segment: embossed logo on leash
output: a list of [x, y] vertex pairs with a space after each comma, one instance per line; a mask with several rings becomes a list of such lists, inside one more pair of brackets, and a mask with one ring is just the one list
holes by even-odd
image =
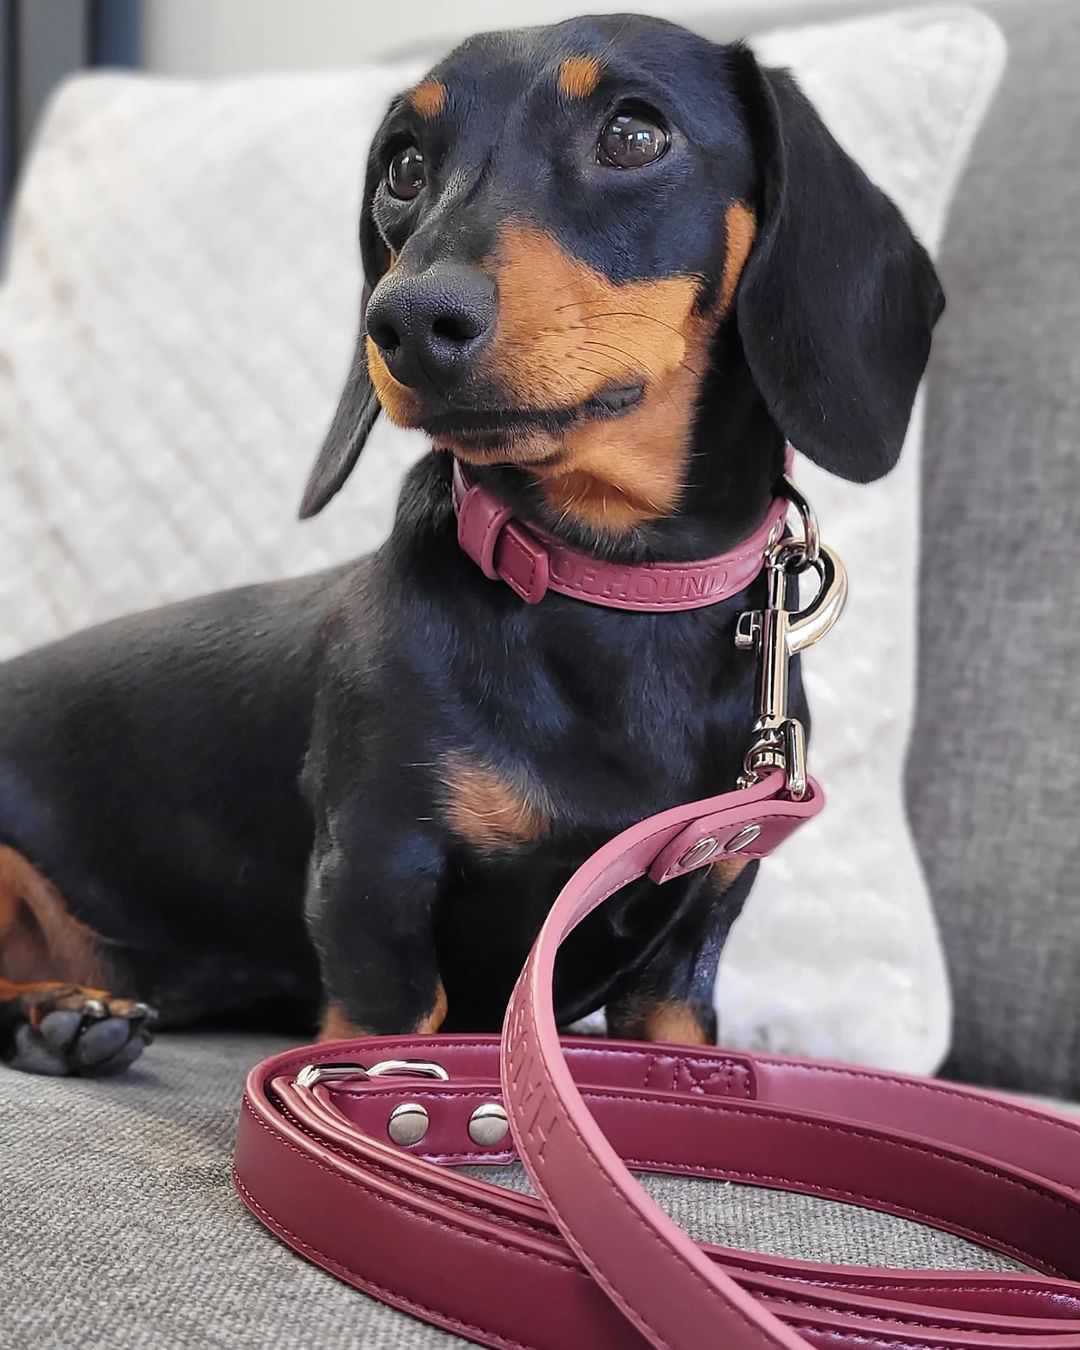
[[543, 1071], [531, 1042], [526, 1042], [526, 1011], [521, 1005], [515, 1005], [511, 1027], [510, 1052], [508, 1058], [510, 1088], [521, 1105], [520, 1119], [523, 1123], [526, 1137], [536, 1145], [535, 1160], [543, 1162], [546, 1148], [560, 1124], [558, 1113], [549, 1100]]

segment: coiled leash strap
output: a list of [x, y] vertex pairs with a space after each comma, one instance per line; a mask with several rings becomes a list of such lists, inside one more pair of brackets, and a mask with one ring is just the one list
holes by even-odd
[[[579, 867], [554, 904], [512, 995], [502, 1036], [366, 1038], [301, 1048], [265, 1060], [249, 1075], [238, 1128], [233, 1177], [247, 1207], [287, 1244], [348, 1284], [425, 1320], [499, 1350], [699, 1350], [706, 1345], [735, 1350], [866, 1350], [866, 1346], [967, 1350], [1080, 1350], [1080, 1125], [976, 1090], [833, 1064], [666, 1045], [558, 1037], [551, 981], [558, 947], [577, 924], [628, 882], [645, 875], [660, 883], [725, 858], [763, 857], [822, 808], [822, 789], [806, 774], [802, 727], [787, 715], [787, 660], [830, 628], [844, 599], [843, 568], [819, 541], [807, 507], [803, 537], [768, 545], [768, 603], [740, 621], [736, 641], [758, 651], [758, 715], [739, 790], [664, 812], [618, 835]], [[694, 1242], [647, 1196], [630, 1168], [794, 1190], [928, 1223], [1014, 1258], [1042, 1274], [1001, 1275], [834, 1267], [751, 1254]], [[524, 1162], [536, 1198], [483, 1183], [454, 1170], [462, 1164]], [[818, 570], [822, 588], [807, 609], [789, 613], [787, 577], [808, 566]]]
[[[507, 1350], [604, 1350], [797, 1347], [952, 1347], [956, 1350], [1076, 1350], [1080, 1345], [1080, 1173], [1080, 1128], [1063, 1119], [960, 1087], [836, 1065], [662, 1045], [557, 1038], [551, 1013], [549, 963], [563, 931], [604, 893], [598, 870], [588, 888], [565, 896], [519, 985], [500, 1049], [497, 1037], [424, 1037], [359, 1040], [294, 1050], [263, 1062], [249, 1076], [236, 1141], [234, 1180], [249, 1209], [290, 1247], [358, 1290], [477, 1342]], [[925, 1222], [1015, 1258], [1043, 1276], [831, 1267], [694, 1243], [647, 1197], [628, 1168], [742, 1182], [826, 1197]], [[457, 1173], [460, 1163], [508, 1163], [523, 1160], [539, 1198], [519, 1195]]]

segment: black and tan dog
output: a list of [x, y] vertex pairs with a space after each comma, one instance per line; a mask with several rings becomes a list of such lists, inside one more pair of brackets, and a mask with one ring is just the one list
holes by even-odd
[[[317, 576], [236, 590], [110, 623], [12, 661], [0, 673], [0, 1046], [14, 1066], [46, 1072], [116, 1072], [146, 1043], [148, 1003], [171, 1025], [214, 1019], [322, 1025], [326, 1034], [494, 1028], [538, 926], [569, 872], [610, 835], [656, 810], [732, 787], [752, 721], [753, 660], [733, 648], [735, 616], [760, 602], [759, 585], [714, 607], [669, 614], [611, 612], [552, 593], [534, 607], [484, 577], [456, 543], [449, 453], [429, 454], [407, 477], [391, 537], [375, 555]], [[852, 480], [876, 479], [896, 461], [943, 298], [932, 265], [894, 207], [841, 150], [786, 73], [762, 69], [744, 46], [718, 46], [662, 21], [621, 16], [473, 38], [391, 106], [369, 156], [360, 227], [366, 284], [362, 333], [340, 406], [309, 483], [302, 514], [318, 512], [346, 481], [381, 406], [394, 422], [422, 429], [524, 518], [595, 554], [629, 561], [693, 559], [729, 549], [760, 523], [782, 469], [785, 435], [817, 463]], [[721, 944], [747, 896], [755, 865], [729, 864], [660, 888], [642, 880], [575, 933], [558, 973], [558, 1005], [566, 1021], [606, 1004], [614, 1034], [680, 1040], [713, 1037], [712, 986]]]

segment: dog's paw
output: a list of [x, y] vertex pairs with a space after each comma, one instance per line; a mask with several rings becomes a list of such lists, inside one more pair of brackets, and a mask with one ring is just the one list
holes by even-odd
[[3, 1057], [11, 1067], [27, 1072], [49, 1075], [108, 1076], [127, 1070], [152, 1040], [151, 1029], [158, 1015], [148, 1005], [98, 991], [71, 986], [58, 986], [44, 990], [29, 991], [20, 995], [14, 1023]]

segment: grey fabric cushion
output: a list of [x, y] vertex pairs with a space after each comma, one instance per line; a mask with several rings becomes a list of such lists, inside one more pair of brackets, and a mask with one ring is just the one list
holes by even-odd
[[[954, 1047], [946, 1071], [962, 1080], [1080, 1099], [1080, 741], [1080, 606], [1074, 597], [1080, 561], [1080, 143], [1080, 7], [1075, 0], [985, 0], [979, 5], [1002, 26], [1010, 50], [1007, 71], [956, 193], [939, 265], [949, 304], [931, 358], [925, 428], [917, 720], [908, 759], [907, 803], [947, 949], [955, 1006]], [[698, 27], [721, 39], [760, 29], [760, 14], [749, 5], [744, 12], [701, 17]], [[768, 17], [785, 23], [853, 13], [853, 7], [823, 0]]]
[[948, 950], [955, 1000], [954, 1051], [947, 1070], [966, 1079], [1060, 1096], [1080, 1097], [1080, 736], [1080, 612], [1076, 591], [1080, 545], [1080, 191], [1076, 146], [1080, 145], [1080, 7], [1072, 0], [987, 6], [1007, 33], [1011, 64], [959, 188], [940, 264], [950, 306], [935, 347], [925, 439], [918, 720], [909, 758], [908, 803]]
[[[269, 1037], [164, 1036], [126, 1079], [100, 1082], [38, 1078], [0, 1069], [0, 1193], [3, 1197], [3, 1307], [0, 1311], [0, 1350], [65, 1350], [101, 1346], [114, 1350], [260, 1350], [269, 1345], [337, 1350], [425, 1350], [466, 1344], [360, 1295], [286, 1250], [241, 1206], [227, 1175], [236, 1111], [246, 1068], [282, 1045]], [[1011, 1263], [918, 1225], [808, 1198], [708, 1182], [650, 1178], [650, 1190], [698, 1238], [793, 1256], [893, 1266], [1007, 1269]], [[522, 1186], [521, 1174], [491, 1168], [484, 1177]]]

